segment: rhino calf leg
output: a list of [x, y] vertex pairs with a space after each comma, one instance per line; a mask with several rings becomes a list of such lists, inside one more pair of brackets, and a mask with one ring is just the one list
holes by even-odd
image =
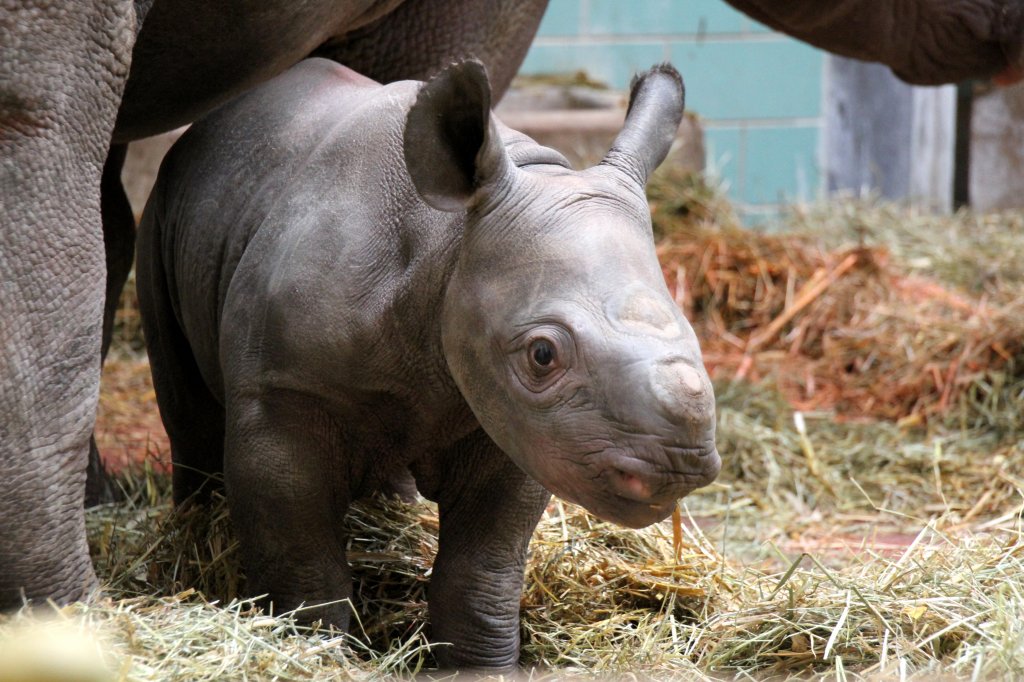
[[339, 524], [349, 505], [346, 462], [335, 455], [342, 451], [340, 435], [333, 422], [312, 399], [290, 392], [267, 397], [228, 400], [228, 418], [225, 454], [225, 477], [231, 519], [239, 540], [250, 594], [266, 594], [275, 614], [303, 607], [296, 617], [305, 622], [319, 621], [347, 631], [351, 614], [351, 573], [345, 554], [346, 538]]
[[442, 457], [437, 477], [442, 487], [437, 493], [440, 517], [439, 551], [435, 561], [428, 596], [432, 641], [451, 644], [437, 648], [437, 656], [443, 667], [507, 670], [516, 667], [519, 653], [519, 609], [526, 552], [530, 538], [550, 497], [549, 493], [503, 454], [481, 430], [457, 444]]
[[205, 384], [187, 339], [176, 317], [167, 288], [167, 277], [161, 255], [162, 230], [159, 221], [151, 221], [138, 235], [138, 254], [137, 273], [139, 305], [159, 410], [169, 438], [172, 452], [174, 502], [179, 505], [187, 500], [204, 503], [212, 491], [222, 487], [224, 439], [224, 410]]

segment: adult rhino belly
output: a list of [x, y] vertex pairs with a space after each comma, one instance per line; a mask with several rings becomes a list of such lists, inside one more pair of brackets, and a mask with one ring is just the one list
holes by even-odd
[[366, 25], [393, 10], [403, 0], [227, 0], [215, 3], [208, 0], [158, 0], [147, 15], [133, 51], [131, 68], [114, 132], [114, 142], [125, 142], [163, 132], [193, 121], [243, 91], [286, 70], [325, 41]]

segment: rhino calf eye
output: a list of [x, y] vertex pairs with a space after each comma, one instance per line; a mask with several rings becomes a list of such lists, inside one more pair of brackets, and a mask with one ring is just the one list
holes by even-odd
[[542, 368], [547, 368], [553, 364], [555, 357], [555, 350], [551, 342], [545, 339], [540, 339], [533, 342], [530, 347], [530, 355], [534, 363]]

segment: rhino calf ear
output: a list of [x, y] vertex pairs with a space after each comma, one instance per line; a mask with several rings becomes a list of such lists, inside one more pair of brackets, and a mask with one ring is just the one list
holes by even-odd
[[650, 175], [666, 157], [674, 140], [684, 112], [685, 90], [682, 78], [676, 69], [668, 63], [658, 65], [634, 78], [631, 87], [629, 106], [623, 128], [614, 141], [610, 150], [601, 163], [623, 170], [643, 187]]
[[478, 60], [468, 60], [449, 66], [421, 87], [416, 100], [408, 113], [404, 134], [404, 154], [408, 172], [417, 191], [426, 203], [439, 210], [450, 211], [464, 210], [479, 186], [487, 181], [487, 176], [501, 168], [504, 151], [496, 130], [491, 124], [491, 91], [485, 68]]

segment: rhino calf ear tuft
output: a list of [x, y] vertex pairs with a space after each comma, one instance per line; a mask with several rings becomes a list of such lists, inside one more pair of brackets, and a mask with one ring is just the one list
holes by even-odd
[[488, 140], [490, 120], [491, 90], [485, 68], [478, 60], [467, 60], [449, 66], [421, 87], [416, 100], [408, 113], [404, 134], [404, 155], [409, 174], [417, 191], [426, 203], [440, 211], [463, 211], [478, 187], [478, 155]]
[[638, 91], [643, 83], [650, 77], [657, 75], [661, 75], [666, 76], [674, 82], [679, 91], [679, 98], [682, 103], [685, 99], [685, 88], [682, 76], [674, 66], [667, 62], [663, 62], [652, 67], [646, 71], [634, 75], [630, 84], [630, 90], [629, 103], [627, 111], [627, 115], [632, 108], [638, 96]]
[[673, 66], [664, 62], [635, 77], [631, 84], [630, 100], [624, 125], [602, 163], [620, 169], [641, 186], [668, 154], [682, 118], [685, 104], [685, 89], [681, 75]]

